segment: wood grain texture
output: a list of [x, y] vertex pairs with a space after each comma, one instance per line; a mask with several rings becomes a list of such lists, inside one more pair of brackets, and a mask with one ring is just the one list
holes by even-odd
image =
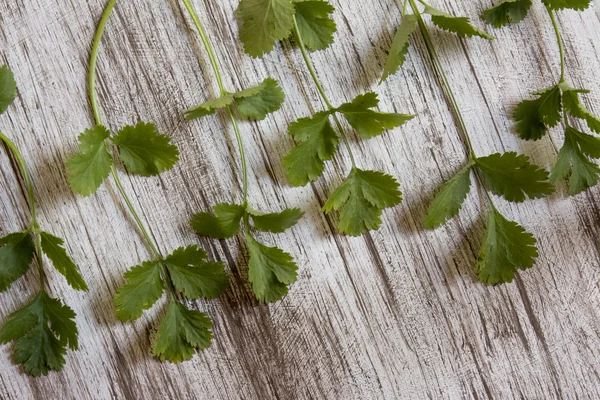
[[[190, 123], [182, 119], [182, 111], [215, 95], [216, 87], [204, 53], [178, 1], [120, 1], [109, 23], [99, 58], [99, 95], [105, 121], [112, 130], [140, 120], [154, 121], [182, 150], [182, 161], [170, 172], [152, 179], [122, 175], [125, 186], [164, 251], [197, 242], [232, 269], [232, 286], [220, 300], [193, 304], [214, 318], [214, 345], [182, 365], [162, 364], [150, 357], [150, 339], [162, 307], [156, 307], [132, 324], [118, 323], [111, 300], [126, 269], [148, 258], [142, 240], [112, 184], [104, 185], [96, 195], [86, 199], [73, 195], [67, 186], [64, 162], [75, 151], [77, 133], [93, 124], [85, 87], [91, 39], [105, 2], [101, 0], [8, 0], [0, 2], [0, 64], [6, 63], [15, 71], [19, 89], [18, 101], [0, 119], [0, 129], [12, 137], [27, 158], [35, 183], [42, 226], [64, 238], [91, 289], [89, 293], [74, 293], [56, 273], [51, 274], [50, 290], [76, 310], [81, 350], [68, 353], [65, 371], [37, 379], [29, 378], [12, 362], [10, 345], [0, 347], [0, 398], [5, 399], [475, 399], [591, 399], [600, 397], [599, 188], [569, 199], [563, 185], [551, 198], [517, 205], [498, 200], [501, 210], [537, 236], [541, 255], [535, 268], [519, 275], [513, 284], [488, 288], [474, 280], [473, 266], [485, 230], [480, 197], [473, 191], [459, 217], [436, 231], [424, 231], [422, 221], [433, 192], [462, 165], [465, 153], [449, 110], [433, 76], [421, 36], [415, 35], [404, 69], [382, 86], [375, 86], [401, 14], [393, 0], [334, 1], [338, 31], [334, 46], [311, 56], [332, 102], [342, 103], [367, 90], [376, 90], [382, 98], [381, 109], [419, 114], [406, 126], [369, 141], [352, 140], [359, 167], [379, 168], [399, 178], [405, 199], [401, 206], [385, 211], [382, 229], [359, 239], [334, 234], [335, 222], [318, 211], [335, 184], [341, 182], [350, 165], [343, 148], [317, 184], [295, 189], [286, 183], [281, 160], [293, 144], [285, 132], [290, 122], [323, 107], [296, 48], [285, 42], [260, 61], [244, 56], [233, 18], [237, 0], [193, 1], [215, 46], [229, 88], [242, 88], [271, 76], [280, 81], [288, 97], [283, 109], [260, 123], [241, 123], [250, 164], [250, 199], [255, 208], [273, 210], [297, 205], [307, 211], [306, 219], [286, 234], [262, 236], [293, 254], [299, 263], [299, 279], [285, 299], [268, 307], [254, 303], [247, 284], [246, 255], [239, 240], [217, 241], [197, 239], [187, 224], [192, 213], [241, 196], [241, 180], [232, 130], [223, 114]], [[560, 64], [552, 27], [541, 4], [536, 4], [527, 20], [511, 29], [495, 30], [496, 41], [461, 40], [433, 28], [433, 36], [480, 156], [502, 150], [521, 151], [548, 168], [555, 161], [562, 134], [558, 128], [541, 142], [525, 143], [512, 135], [511, 111], [530, 91], [554, 84]], [[574, 86], [592, 89], [585, 102], [594, 113], [600, 114], [600, 10], [559, 12], [558, 20], [564, 32], [568, 76]], [[30, 216], [15, 164], [3, 147], [0, 153], [0, 235], [22, 228]], [[39, 278], [33, 270], [0, 295], [0, 321], [29, 299]], [[431, 0], [432, 4], [455, 14], [468, 15], [482, 28], [481, 13], [492, 0]]]

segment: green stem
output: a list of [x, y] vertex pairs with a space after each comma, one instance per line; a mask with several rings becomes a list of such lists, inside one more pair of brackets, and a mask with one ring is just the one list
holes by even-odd
[[294, 15], [294, 27], [297, 40], [300, 49], [305, 63], [308, 69], [314, 83], [318, 91], [333, 117], [339, 131], [340, 131], [340, 135], [349, 153], [353, 168], [356, 168], [356, 162], [350, 145], [345, 132], [336, 114], [337, 108], [332, 105], [327, 96], [318, 78], [307, 51], [298, 27], [297, 21]]
[[44, 291], [46, 277], [43, 267], [43, 260], [41, 246], [40, 228], [37, 219], [37, 214], [36, 203], [34, 195], [32, 179], [23, 156], [15, 144], [7, 136], [0, 132], [0, 138], [7, 146], [16, 158], [18, 164], [25, 182], [31, 215], [31, 226], [30, 230], [34, 235], [34, 242], [37, 255], [40, 278], [41, 291]]
[[[88, 77], [89, 94], [91, 105], [95, 120], [97, 125], [102, 125], [102, 121], [98, 101], [96, 89], [96, 70], [98, 54], [103, 34], [105, 30], [108, 20], [117, 0], [109, 0], [105, 8], [94, 37], [93, 42], [90, 59], [90, 67]], [[133, 205], [123, 186], [116, 169], [113, 164], [111, 168], [111, 174], [119, 191], [129, 210], [146, 240], [147, 246], [154, 257], [161, 259], [162, 255], [157, 244], [152, 238], [148, 230], [145, 226]], [[109, 152], [108, 144], [106, 141], [105, 146]]]
[[560, 55], [561, 69], [561, 74], [560, 83], [563, 83], [565, 80], [565, 56], [564, 47], [561, 34], [556, 20], [555, 15], [551, 8], [546, 4], [546, 8], [549, 14], [550, 18], [552, 22], [559, 48]]
[[[433, 65], [440, 82], [440, 85], [450, 105], [459, 127], [459, 131], [465, 144], [470, 162], [476, 161], [477, 158], [470, 138], [468, 130], [457, 101], [452, 90], [448, 79], [434, 45], [433, 41], [425, 24], [421, 14], [414, 0], [405, 0], [410, 2], [411, 7], [417, 18], [419, 26], [426, 44], [426, 46], [431, 57]], [[477, 179], [479, 183], [483, 188], [490, 205], [494, 207], [493, 202], [488, 192], [487, 186], [485, 182], [479, 175], [475, 169], [474, 171]], [[426, 5], [423, 1], [419, 0], [422, 3]]]
[[[216, 56], [207, 34], [195, 10], [192, 5], [190, 0], [182, 0], [195, 26], [207, 53], [214, 72], [221, 95], [222, 96], [229, 93], [224, 86], [222, 76]], [[227, 106], [226, 108], [234, 130], [239, 150], [242, 170], [243, 182], [243, 204], [245, 208], [248, 203], [248, 170], [246, 157], [242, 138], [236, 118], [231, 107]]]

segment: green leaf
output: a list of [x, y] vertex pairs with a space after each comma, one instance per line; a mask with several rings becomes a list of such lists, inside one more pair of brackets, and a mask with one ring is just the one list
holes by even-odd
[[88, 196], [97, 190], [110, 173], [113, 164], [113, 160], [105, 145], [105, 140], [110, 136], [110, 132], [102, 125], [98, 125], [91, 129], [87, 129], [78, 137], [80, 153], [73, 154], [66, 164], [69, 172], [68, 180], [71, 187], [74, 192], [84, 196]]
[[24, 274], [28, 269], [35, 255], [35, 247], [29, 231], [23, 231], [25, 232], [13, 233], [1, 238], [0, 239], [0, 291], [4, 291], [8, 289], [12, 283]]
[[166, 314], [161, 322], [153, 348], [153, 354], [162, 361], [168, 361], [173, 363], [177, 363], [191, 359], [195, 353], [196, 349], [204, 349], [210, 346], [212, 338], [212, 334], [211, 330], [213, 326], [212, 321], [204, 313], [194, 310], [188, 310], [177, 300], [172, 298], [169, 303]]
[[291, 255], [276, 247], [268, 247], [258, 242], [250, 235], [246, 233], [246, 240], [250, 256], [249, 263], [249, 280], [252, 285], [253, 291], [257, 299], [261, 302], [269, 303], [280, 300], [288, 291], [287, 285], [294, 283], [297, 278], [297, 266]]
[[382, 113], [371, 110], [370, 108], [376, 107], [379, 103], [378, 97], [376, 93], [370, 92], [363, 95], [359, 95], [350, 103], [345, 103], [336, 110], [342, 113], [348, 122], [356, 131], [359, 136], [368, 139], [382, 134], [385, 129], [392, 129], [401, 125], [415, 116], [395, 113]]
[[517, 121], [516, 129], [520, 137], [525, 140], [537, 140], [542, 138], [546, 133], [548, 127], [556, 126], [561, 121], [562, 99], [560, 87], [557, 85], [536, 93], [540, 98], [533, 100], [524, 100], [518, 105], [513, 114], [513, 118]]
[[585, 155], [595, 158], [600, 158], [600, 139], [584, 133], [580, 132], [569, 126], [565, 132], [565, 142], [559, 153], [557, 162], [552, 171], [550, 178], [551, 182], [555, 182], [569, 177], [569, 194], [575, 195], [587, 189], [596, 185], [600, 179], [600, 168], [594, 163], [589, 160]]
[[470, 24], [470, 19], [467, 17], [456, 17], [446, 13], [446, 12], [436, 9], [430, 6], [426, 5], [423, 13], [431, 14], [432, 22], [439, 27], [444, 30], [455, 33], [461, 37], [467, 37], [478, 36], [490, 40], [494, 39], [494, 37], [489, 35]]
[[4, 325], [0, 330], [0, 343], [7, 343], [16, 339], [14, 348], [15, 360], [19, 363], [23, 364], [25, 372], [33, 376], [47, 375], [52, 370], [61, 371], [65, 363], [66, 346], [74, 350], [78, 348], [78, 331], [74, 320], [75, 314], [72, 309], [64, 305], [57, 299], [52, 298], [44, 292], [40, 292], [28, 305], [10, 315]]
[[387, 58], [382, 77], [380, 80], [379, 84], [386, 80], [389, 76], [394, 74], [401, 68], [405, 61], [409, 48], [409, 41], [410, 37], [417, 27], [417, 16], [410, 14], [403, 17], [400, 25], [396, 33], [390, 50]]
[[281, 233], [293, 226], [301, 219], [304, 214], [300, 209], [296, 208], [287, 209], [279, 213], [274, 213], [266, 214], [250, 210], [249, 213], [251, 215], [255, 228], [261, 231], [276, 233]]
[[17, 92], [16, 88], [16, 84], [13, 73], [8, 66], [4, 65], [0, 67], [0, 114], [4, 113], [7, 109], [13, 102], [16, 97]]
[[289, 37], [294, 26], [294, 19], [295, 9], [293, 3], [289, 0], [241, 0], [236, 13], [237, 17], [241, 19], [240, 38], [244, 44], [244, 49], [246, 53], [253, 57], [258, 57], [270, 52], [273, 48], [277, 40], [281, 40]]
[[532, 0], [505, 0], [496, 6], [483, 12], [483, 20], [497, 28], [500, 28], [512, 23], [517, 23], [523, 20], [527, 15], [532, 4]]
[[77, 266], [69, 256], [63, 246], [64, 242], [63, 240], [46, 232], [40, 232], [42, 250], [52, 262], [56, 270], [60, 272], [66, 279], [70, 286], [77, 290], [87, 291], [88, 287], [81, 275]]
[[207, 255], [205, 251], [194, 245], [185, 248], [181, 247], [176, 250], [165, 259], [165, 263], [170, 273], [171, 278], [176, 289], [189, 299], [196, 299], [200, 297], [211, 298], [216, 298], [226, 290], [229, 284], [229, 278], [227, 274], [224, 270], [224, 265], [219, 262], [210, 262], [206, 261]]
[[233, 94], [237, 107], [241, 114], [250, 119], [257, 120], [263, 120], [268, 114], [279, 110], [285, 99], [285, 95], [277, 81], [271, 78], [266, 78], [261, 85], [239, 92]]
[[155, 124], [139, 122], [136, 126], [127, 126], [120, 130], [117, 135], [112, 138], [113, 142], [120, 148], [120, 156], [127, 169], [132, 173], [144, 176], [155, 176], [166, 170], [170, 169], [179, 161], [179, 151], [176, 146], [170, 144], [170, 137], [157, 133]]
[[475, 267], [475, 271], [479, 280], [489, 285], [511, 282], [517, 270], [525, 270], [534, 266], [538, 254], [535, 238], [518, 224], [503, 217], [496, 209], [490, 211], [485, 239]]
[[302, 118], [291, 124], [289, 128], [289, 132], [299, 144], [293, 148], [287, 156], [283, 159], [283, 164], [286, 169], [286, 175], [291, 184], [295, 186], [304, 186], [312, 181], [316, 181], [323, 172], [325, 161], [331, 160], [336, 151], [340, 138], [330, 125], [328, 112], [320, 112], [309, 118]]
[[489, 156], [476, 159], [476, 165], [483, 173], [490, 190], [495, 194], [502, 196], [507, 200], [513, 202], [523, 202], [528, 198], [532, 199], [545, 197], [553, 192], [553, 187], [548, 181], [548, 172], [544, 169], [530, 163], [528, 157], [524, 155], [519, 155], [515, 152], [502, 153], [496, 153]]
[[244, 215], [245, 209], [243, 206], [236, 204], [223, 203], [213, 207], [214, 215], [202, 212], [195, 214], [190, 224], [199, 236], [205, 236], [217, 239], [224, 239], [232, 237], [240, 230], [240, 222]]
[[159, 261], [149, 261], [132, 268], [123, 275], [128, 282], [121, 286], [118, 290], [114, 298], [114, 302], [116, 306], [116, 314], [118, 319], [124, 322], [136, 320], [142, 315], [143, 311], [150, 308], [163, 294], [163, 284], [160, 273], [161, 265]]
[[584, 10], [588, 8], [591, 4], [591, 0], [542, 0], [543, 3], [549, 7], [554, 10], [561, 10], [566, 8], [576, 10]]
[[231, 105], [234, 100], [233, 94], [227, 94], [219, 98], [214, 99], [210, 99], [203, 103], [184, 112], [184, 117], [188, 120], [192, 120], [204, 117], [210, 115], [214, 114], [217, 109], [221, 109]]
[[574, 89], [567, 90], [563, 90], [563, 98], [564, 108], [574, 117], [585, 120], [588, 126], [592, 131], [596, 133], [600, 133], [600, 120], [592, 114], [586, 108], [580, 101], [579, 97], [579, 93], [587, 93], [587, 91], [576, 90]]
[[381, 223], [380, 214], [383, 209], [394, 206], [400, 203], [402, 199], [398, 183], [392, 176], [376, 171], [367, 171], [353, 168], [346, 181], [335, 190], [323, 207], [324, 213], [329, 213], [334, 210], [341, 211], [339, 226], [340, 232], [353, 236], [359, 236], [371, 230], [378, 229]]
[[444, 185], [431, 204], [424, 222], [425, 228], [430, 229], [434, 229], [440, 226], [453, 217], [458, 214], [466, 197], [470, 190], [471, 184], [470, 174], [473, 163], [470, 163], [462, 169], [450, 180]]
[[308, 49], [314, 51], [326, 49], [334, 42], [334, 34], [337, 30], [336, 23], [329, 17], [336, 9], [326, 1], [316, 1], [299, 1], [295, 3], [296, 13], [296, 19], [301, 38]]

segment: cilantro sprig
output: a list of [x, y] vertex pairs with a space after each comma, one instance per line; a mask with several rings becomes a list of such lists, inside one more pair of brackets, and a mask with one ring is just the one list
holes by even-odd
[[[77, 266], [67, 253], [63, 240], [41, 229], [37, 217], [37, 209], [32, 180], [24, 159], [18, 148], [7, 136], [0, 132], [0, 139], [12, 153], [20, 170], [27, 192], [31, 218], [29, 224], [23, 231], [10, 234], [0, 238], [0, 291], [7, 291], [13, 283], [27, 272], [34, 261], [37, 262], [40, 279], [39, 291], [27, 305], [9, 315], [7, 320], [0, 329], [0, 343], [4, 344], [14, 341], [14, 360], [22, 364], [25, 372], [33, 376], [47, 375], [51, 371], [61, 371], [65, 363], [67, 348], [75, 351], [78, 347], [78, 332], [75, 321], [75, 312], [58, 299], [51, 297], [46, 288], [47, 280], [44, 268], [44, 255], [49, 259], [56, 270], [65, 277], [68, 284], [76, 290], [87, 291], [88, 287]], [[16, 84], [12, 71], [6, 66], [0, 66], [0, 114], [7, 110], [16, 97]]]
[[[230, 119], [239, 149], [243, 180], [243, 197], [241, 203], [223, 203], [215, 206], [212, 213], [200, 212], [193, 217], [191, 225], [199, 235], [217, 239], [226, 239], [237, 235], [243, 228], [243, 235], [249, 255], [248, 265], [250, 282], [255, 296], [259, 301], [268, 303], [280, 300], [288, 291], [288, 286], [297, 280], [297, 265], [290, 254], [276, 247], [270, 247], [261, 243], [253, 236], [252, 229], [264, 232], [281, 233], [295, 225], [304, 214], [300, 209], [294, 208], [286, 209], [280, 212], [266, 213], [254, 210], [249, 204], [248, 195], [248, 167], [242, 138], [234, 108], [244, 117], [254, 120], [262, 120], [269, 114], [278, 110], [284, 101], [284, 94], [277, 81], [270, 78], [265, 79], [262, 84], [241, 91], [231, 92], [225, 88], [218, 62], [207, 34], [190, 0], [182, 0], [208, 54], [220, 92], [219, 98], [209, 100], [187, 111], [186, 118], [192, 120], [215, 113], [219, 109], [223, 109]], [[276, 21], [268, 12], [264, 19]], [[277, 3], [272, 12], [278, 13]]]
[[[591, 0], [541, 0], [548, 13], [555, 32], [560, 54], [561, 71], [558, 83], [550, 87], [534, 92], [535, 99], [522, 101], [514, 110], [513, 117], [516, 122], [516, 131], [521, 139], [534, 141], [543, 138], [552, 127], [556, 127], [562, 122], [564, 126], [564, 143], [558, 154], [558, 159], [551, 172], [550, 179], [553, 182], [569, 178], [569, 195], [575, 195], [598, 184], [600, 177], [600, 168], [593, 160], [600, 159], [600, 138], [583, 132], [571, 124], [574, 119], [584, 121], [593, 133], [600, 134], [600, 119], [592, 114], [581, 101], [580, 95], [589, 93], [588, 90], [571, 87], [566, 80], [565, 52], [561, 33], [555, 15], [555, 11], [564, 9], [583, 10], [591, 5]], [[498, 28], [504, 27], [510, 23], [517, 23], [524, 19], [532, 5], [531, 0], [507, 0], [484, 12], [483, 17], [489, 23]]]
[[335, 106], [328, 98], [307, 52], [327, 49], [333, 42], [337, 27], [330, 15], [336, 10], [329, 2], [318, 0], [297, 1], [285, 0], [241, 0], [236, 13], [241, 20], [240, 35], [246, 53], [253, 57], [260, 57], [273, 49], [277, 40], [294, 38], [300, 49], [306, 66], [326, 108], [309, 117], [301, 118], [290, 125], [289, 132], [297, 144], [284, 159], [287, 178], [293, 186], [304, 186], [317, 180], [324, 172], [325, 162], [331, 160], [337, 151], [338, 146], [342, 141], [348, 152], [351, 163], [351, 169], [343, 183], [333, 191], [321, 210], [326, 213], [339, 212], [339, 232], [353, 236], [358, 236], [379, 228], [383, 210], [398, 205], [402, 200], [399, 182], [393, 177], [378, 171], [363, 170], [358, 167], [345, 130], [340, 120], [342, 116], [360, 138], [369, 139], [402, 125], [414, 117], [413, 115], [375, 111], [379, 104], [378, 94], [371, 92], [357, 96], [350, 102]]
[[[472, 145], [469, 132], [438, 56], [436, 49], [418, 6], [414, 0], [407, 0], [404, 4], [402, 21], [394, 39], [383, 73], [382, 82], [398, 71], [404, 62], [408, 51], [410, 35], [419, 27], [434, 65], [435, 72], [441, 87], [453, 112], [461, 135], [466, 147], [467, 159], [464, 165], [439, 191], [430, 206], [424, 222], [426, 228], [434, 229], [442, 225], [459, 213], [472, 185], [472, 177], [482, 189], [489, 208], [486, 234], [475, 267], [475, 271], [479, 280], [487, 284], [493, 285], [512, 281], [516, 272], [532, 267], [538, 254], [534, 237], [518, 224], [505, 218], [497, 208], [490, 193], [500, 196], [511, 202], [517, 202], [544, 197], [553, 191], [552, 185], [548, 182], [548, 172], [530, 162], [528, 157], [513, 152], [492, 154], [487, 156], [477, 156]], [[424, 13], [430, 14], [435, 25], [464, 37], [479, 36], [486, 39], [492, 39], [489, 35], [472, 26], [467, 18], [450, 16], [421, 1], [424, 6]], [[407, 5], [411, 5], [414, 14], [407, 14]]]
[[117, 0], [109, 0], [98, 26], [93, 42], [89, 73], [89, 93], [96, 126], [83, 132], [79, 137], [79, 153], [73, 155], [67, 164], [70, 184], [74, 192], [87, 197], [96, 191], [108, 177], [112, 176], [115, 184], [145, 240], [151, 259], [133, 267], [124, 274], [126, 282], [118, 290], [114, 298], [117, 318], [123, 322], [136, 320], [166, 294], [167, 299], [166, 312], [160, 323], [152, 347], [153, 354], [161, 360], [175, 363], [191, 359], [197, 350], [209, 347], [212, 339], [212, 322], [206, 314], [186, 307], [180, 298], [191, 300], [202, 298], [212, 299], [217, 297], [226, 290], [230, 281], [221, 262], [207, 262], [207, 253], [194, 245], [179, 248], [165, 257], [152, 233], [142, 221], [120, 180], [110, 143], [118, 150], [120, 160], [130, 173], [143, 176], [156, 176], [174, 166], [179, 159], [179, 152], [168, 137], [158, 133], [155, 124], [141, 122], [133, 126], [126, 126], [113, 135], [102, 123], [96, 90], [96, 66], [99, 49], [106, 24]]

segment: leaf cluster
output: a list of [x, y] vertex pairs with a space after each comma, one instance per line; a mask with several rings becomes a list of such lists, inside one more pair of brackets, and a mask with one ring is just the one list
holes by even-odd
[[[532, 5], [532, 0], [504, 0], [497, 5], [483, 12], [483, 19], [494, 27], [499, 28], [522, 21], [527, 15]], [[591, 5], [591, 0], [541, 0], [541, 2], [551, 10], [561, 10], [565, 9], [580, 10], [586, 9]]]

